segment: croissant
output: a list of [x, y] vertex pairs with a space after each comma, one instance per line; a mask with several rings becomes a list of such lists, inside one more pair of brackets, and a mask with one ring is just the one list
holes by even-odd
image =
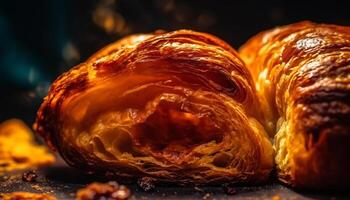
[[149, 177], [162, 181], [177, 183], [214, 184], [228, 182], [258, 183], [267, 180], [273, 167], [273, 149], [263, 125], [260, 121], [264, 121], [264, 115], [259, 105], [253, 80], [248, 70], [233, 49], [229, 45], [212, 35], [185, 30], [160, 34], [132, 35], [114, 43], [99, 51], [85, 62], [62, 74], [52, 85], [38, 112], [34, 128], [43, 137], [52, 148], [58, 150], [67, 163], [82, 170], [127, 179], [135, 179]]
[[276, 151], [275, 161], [280, 180], [295, 187], [316, 189], [329, 188], [339, 189], [344, 188], [349, 188], [350, 184], [350, 51], [350, 27], [312, 23], [307, 21], [290, 25], [263, 32], [249, 40], [240, 50], [240, 55], [247, 65], [253, 76], [262, 105], [269, 105], [262, 109], [271, 123], [275, 123], [277, 132], [274, 138], [274, 147]]

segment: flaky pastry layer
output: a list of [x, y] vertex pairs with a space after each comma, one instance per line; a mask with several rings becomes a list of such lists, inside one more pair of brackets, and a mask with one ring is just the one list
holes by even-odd
[[233, 49], [221, 40], [211, 35], [187, 30], [182, 30], [161, 34], [151, 34], [130, 36], [106, 47], [83, 63], [60, 76], [53, 84], [39, 111], [34, 127], [38, 133], [44, 137], [49, 145], [58, 151], [69, 164], [90, 172], [106, 173], [109, 175], [134, 179], [146, 176], [162, 181], [181, 183], [193, 183], [200, 184], [229, 182], [246, 182], [253, 183], [266, 181], [273, 166], [272, 147], [263, 126], [258, 122], [265, 120], [258, 101], [252, 77]]

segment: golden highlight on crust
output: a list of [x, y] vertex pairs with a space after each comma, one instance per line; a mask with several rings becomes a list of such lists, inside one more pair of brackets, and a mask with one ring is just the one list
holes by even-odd
[[240, 50], [240, 55], [247, 65], [253, 76], [260, 99], [263, 104], [263, 109], [270, 122], [275, 124], [277, 132], [274, 143], [276, 154], [275, 160], [280, 180], [296, 187], [309, 188], [333, 188], [337, 189], [350, 187], [350, 158], [348, 154], [350, 149], [350, 27], [312, 23], [308, 22], [302, 22], [265, 31], [249, 40]]
[[81, 64], [64, 73], [53, 83], [49, 92], [39, 110], [34, 128], [47, 142], [52, 148], [57, 149], [65, 160], [71, 165], [88, 171], [105, 172], [113, 176], [135, 179], [146, 176], [155, 178], [160, 181], [183, 183], [206, 184], [228, 182], [238, 182], [255, 183], [265, 181], [273, 168], [273, 154], [272, 147], [263, 126], [259, 121], [266, 121], [260, 108], [252, 77], [233, 49], [223, 41], [211, 35], [187, 30], [181, 30], [157, 35], [150, 34], [130, 36], [108, 46]]

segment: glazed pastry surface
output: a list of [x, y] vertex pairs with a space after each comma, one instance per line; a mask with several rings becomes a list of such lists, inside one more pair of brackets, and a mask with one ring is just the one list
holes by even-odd
[[58, 150], [68, 164], [89, 172], [104, 173], [109, 176], [134, 179], [147, 176], [165, 182], [205, 184], [231, 182], [258, 183], [267, 179], [273, 167], [273, 155], [272, 146], [262, 124], [265, 119], [261, 110], [252, 78], [248, 70], [233, 49], [223, 41], [211, 35], [187, 30], [182, 30], [161, 34], [132, 35], [106, 47], [84, 62], [63, 74], [53, 83], [49, 92], [39, 110], [34, 128], [47, 142], [54, 149]]
[[244, 60], [253, 76], [261, 103], [265, 114], [272, 125], [276, 127], [274, 146], [276, 153], [275, 159], [280, 180], [296, 187], [309, 188], [348, 188], [350, 184], [350, 84], [350, 27], [312, 23], [308, 21], [277, 28], [260, 33], [248, 41], [240, 50], [240, 56]]

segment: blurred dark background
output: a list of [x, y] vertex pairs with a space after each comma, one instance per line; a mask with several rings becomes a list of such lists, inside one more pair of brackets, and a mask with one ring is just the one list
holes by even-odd
[[228, 0], [135, 0], [34, 0], [30, 1], [2, 0], [0, 6], [0, 121], [15, 117], [23, 119], [29, 124], [33, 123], [36, 111], [47, 91], [50, 84], [58, 75], [84, 60], [94, 52], [109, 43], [129, 34], [143, 32], [152, 32], [158, 29], [162, 29], [167, 31], [185, 28], [212, 33], [225, 40], [236, 48], [243, 44], [248, 38], [262, 30], [285, 24], [304, 20], [345, 25], [350, 25], [350, 14], [347, 4], [335, 1], [306, 1], [298, 3], [297, 1], [258, 1], [242, 0], [238, 1]]

